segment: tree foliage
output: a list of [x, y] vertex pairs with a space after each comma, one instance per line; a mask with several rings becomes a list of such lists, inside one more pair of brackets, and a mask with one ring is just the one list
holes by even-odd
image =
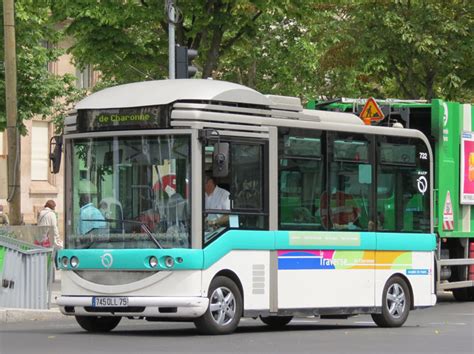
[[[305, 99], [318, 96], [334, 97], [339, 96], [367, 97], [430, 98], [436, 97], [461, 100], [471, 100], [473, 96], [473, 82], [470, 56], [473, 48], [473, 1], [454, 0], [442, 2], [415, 0], [372, 0], [335, 2], [294, 0], [177, 0], [180, 18], [176, 26], [176, 42], [199, 51], [197, 62], [201, 76], [239, 82], [267, 93], [301, 96]], [[91, 64], [102, 73], [107, 84], [166, 78], [168, 70], [168, 26], [163, 0], [132, 0], [119, 2], [99, 0], [57, 0], [51, 3], [55, 21], [68, 21], [66, 33], [75, 39], [70, 50], [80, 67]]]
[[[343, 38], [344, 45], [337, 51], [328, 51], [323, 62], [327, 63], [327, 71], [336, 71], [347, 69], [352, 69], [361, 85], [361, 94], [370, 94], [385, 97], [389, 96], [401, 98], [430, 98], [439, 97], [449, 99], [473, 99], [473, 79], [471, 66], [472, 49], [474, 45], [472, 36], [474, 7], [472, 1], [433, 1], [399, 0], [397, 1], [364, 1], [337, 7], [337, 12], [343, 20], [339, 29], [339, 37]], [[338, 58], [358, 58], [353, 62], [341, 63]]]
[[[48, 65], [59, 57], [61, 51], [55, 47], [60, 38], [60, 33], [56, 28], [54, 23], [50, 21], [50, 9], [48, 3], [43, 1], [23, 0], [16, 0], [15, 6], [16, 47], [17, 67], [17, 102], [18, 112], [17, 121], [22, 135], [27, 133], [23, 121], [38, 115], [44, 117], [53, 115], [56, 120], [61, 121], [67, 109], [69, 103], [77, 98], [78, 91], [74, 88], [74, 78], [68, 75], [60, 76], [52, 74], [48, 69]], [[6, 124], [5, 89], [5, 72], [3, 64], [0, 70], [0, 130], [5, 128]], [[0, 32], [2, 39], [0, 46], [0, 55], [4, 58], [3, 5], [0, 9]]]

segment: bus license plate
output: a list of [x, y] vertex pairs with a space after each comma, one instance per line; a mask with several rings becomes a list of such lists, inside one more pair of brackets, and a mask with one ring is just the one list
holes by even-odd
[[128, 301], [129, 303], [128, 297], [93, 297], [92, 302], [92, 306], [95, 307], [124, 307], [128, 306]]

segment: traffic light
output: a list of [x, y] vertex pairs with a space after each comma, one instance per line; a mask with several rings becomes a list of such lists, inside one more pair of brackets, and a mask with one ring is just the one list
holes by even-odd
[[198, 54], [197, 50], [191, 49], [177, 45], [175, 47], [175, 79], [192, 78], [197, 72], [197, 68], [192, 65], [192, 61]]

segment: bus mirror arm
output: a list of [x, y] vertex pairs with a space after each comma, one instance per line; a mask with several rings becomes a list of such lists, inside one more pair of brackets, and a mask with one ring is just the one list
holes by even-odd
[[229, 143], [221, 143], [220, 136], [219, 132], [215, 129], [203, 129], [199, 131], [199, 139], [203, 144], [207, 145], [211, 137], [217, 138], [217, 142], [215, 146], [213, 154], [212, 173], [214, 177], [227, 177], [229, 172], [228, 170], [229, 160]]
[[226, 177], [228, 174], [228, 167], [229, 143], [221, 143], [219, 131], [215, 130], [217, 137], [217, 142], [216, 146], [214, 150], [213, 159], [213, 177]]
[[50, 170], [52, 174], [56, 174], [59, 173], [61, 162], [62, 154], [63, 138], [60, 134], [60, 136], [53, 136], [50, 140], [50, 152], [49, 156], [50, 162]]

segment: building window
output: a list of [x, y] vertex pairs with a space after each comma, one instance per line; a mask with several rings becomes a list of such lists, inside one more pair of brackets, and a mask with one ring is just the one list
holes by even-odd
[[5, 145], [4, 147], [5, 141], [4, 137], [5, 133], [4, 132], [0, 132], [0, 156], [5, 155], [6, 155], [6, 150]]
[[[46, 40], [43, 40], [41, 43], [44, 48], [49, 52], [53, 49], [53, 47], [52, 43]], [[49, 61], [45, 63], [45, 68], [48, 72], [52, 73], [53, 71], [53, 63], [50, 61]]]
[[49, 169], [49, 122], [37, 121], [32, 121], [31, 142], [31, 181], [48, 181]]
[[92, 85], [93, 74], [93, 70], [91, 65], [87, 65], [82, 71], [78, 67], [76, 70], [76, 85], [78, 88], [85, 89], [90, 88]]

